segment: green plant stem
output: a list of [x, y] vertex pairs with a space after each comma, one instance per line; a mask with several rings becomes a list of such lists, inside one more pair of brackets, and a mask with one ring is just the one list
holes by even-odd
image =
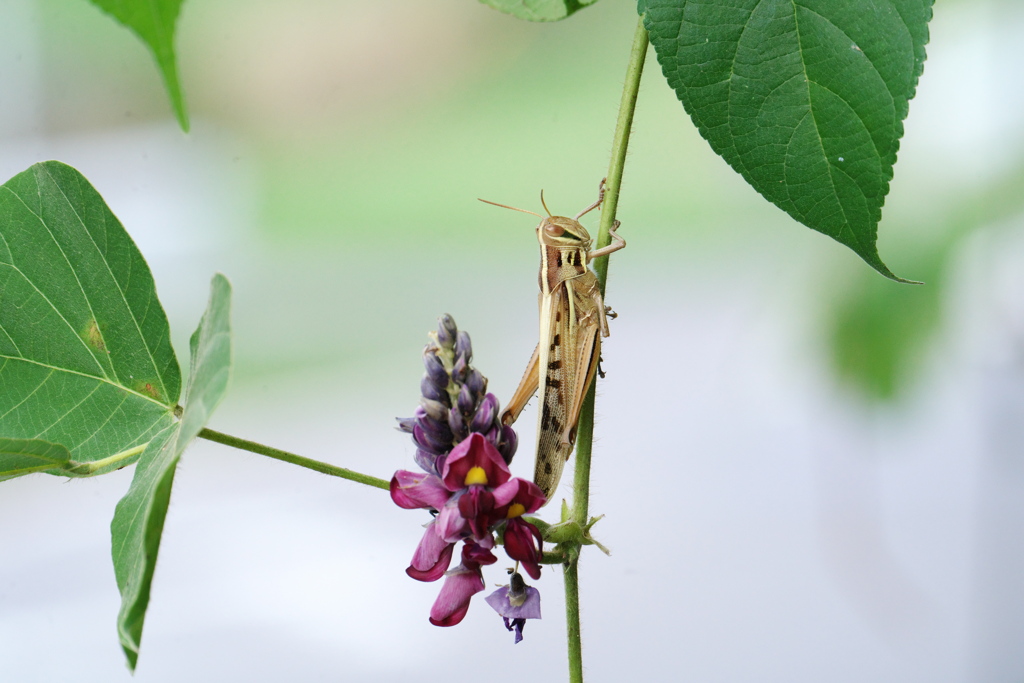
[[389, 490], [389, 482], [382, 479], [300, 456], [292, 453], [208, 429], [204, 429], [199, 432], [198, 437], [269, 457], [313, 470], [318, 472], [386, 490]]
[[[612, 148], [612, 155], [605, 185], [605, 192], [596, 247], [601, 248], [611, 243], [609, 232], [615, 220], [622, 177], [638, 92], [649, 41], [641, 15], [635, 30]], [[589, 390], [582, 407], [577, 431], [576, 460], [574, 472], [574, 495], [571, 516], [581, 527], [587, 523], [589, 512], [589, 490], [593, 433], [593, 421], [596, 384], [596, 379]], [[570, 552], [564, 570], [570, 682], [583, 683], [582, 653], [579, 608], [578, 564], [579, 552], [577, 547], [576, 552]], [[606, 288], [608, 264], [607, 256], [595, 260], [594, 269], [599, 278], [602, 297]]]
[[567, 642], [569, 673], [569, 680], [573, 683], [582, 683], [583, 679], [582, 649], [581, 630], [579, 616], [578, 553], [575, 558], [565, 563], [564, 572], [565, 599], [567, 618]]
[[76, 463], [69, 468], [70, 473], [83, 476], [90, 476], [98, 471], [139, 454], [143, 452], [148, 444], [147, 443], [119, 453], [94, 461], [82, 463]]

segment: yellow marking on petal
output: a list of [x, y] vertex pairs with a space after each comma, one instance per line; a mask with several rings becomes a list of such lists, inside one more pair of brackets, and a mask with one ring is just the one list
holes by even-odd
[[525, 506], [519, 503], [513, 503], [509, 508], [507, 514], [507, 518], [510, 519], [523, 515], [526, 511]]
[[486, 485], [488, 481], [486, 473], [482, 467], [476, 466], [470, 469], [467, 473], [464, 482], [465, 487], [477, 484], [482, 485]]

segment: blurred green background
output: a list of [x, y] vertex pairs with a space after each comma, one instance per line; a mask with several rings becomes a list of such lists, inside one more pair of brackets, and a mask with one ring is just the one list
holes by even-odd
[[[608, 300], [619, 314], [604, 352], [609, 381], [600, 388], [594, 511], [610, 514], [601, 537], [617, 554], [586, 561], [583, 598], [588, 664], [595, 682], [630, 675], [687, 680], [1019, 680], [1024, 673], [1019, 637], [1024, 637], [1024, 490], [1019, 459], [1024, 443], [1023, 155], [1022, 7], [1011, 1], [941, 2], [879, 232], [880, 255], [896, 274], [927, 283], [909, 287], [882, 279], [845, 248], [797, 224], [750, 189], [700, 138], [648, 54], [619, 209], [629, 247], [612, 258]], [[382, 476], [410, 465], [411, 446], [390, 427], [416, 406], [421, 346], [437, 315], [449, 311], [473, 336], [476, 362], [501, 400], [508, 398], [536, 341], [536, 249], [532, 218], [476, 202], [478, 197], [538, 211], [541, 188], [553, 212], [570, 215], [592, 202], [607, 162], [635, 14], [634, 3], [605, 0], [557, 25], [521, 23], [472, 1], [211, 0], [184, 4], [178, 30], [179, 61], [193, 128], [188, 137], [177, 130], [152, 58], [134, 36], [86, 2], [8, 0], [0, 4], [0, 166], [4, 179], [47, 157], [71, 163], [93, 181], [150, 261], [182, 360], [215, 269], [233, 281], [236, 366], [232, 388], [212, 427]], [[423, 521], [356, 487], [201, 443], [186, 455], [168, 521], [137, 680], [396, 680], [414, 673], [430, 653], [511, 646], [481, 602], [461, 630], [432, 629], [424, 616], [438, 587], [411, 583], [402, 572]], [[124, 677], [113, 627], [117, 604], [105, 525], [131, 471], [65, 486], [41, 475], [4, 484], [0, 505], [7, 520], [0, 578], [0, 630], [13, 680], [112, 681]], [[561, 672], [560, 582], [551, 570], [542, 582], [546, 618], [513, 654], [530, 669]], [[533, 417], [523, 418], [517, 474], [529, 473]], [[53, 637], [74, 643], [51, 657]]]

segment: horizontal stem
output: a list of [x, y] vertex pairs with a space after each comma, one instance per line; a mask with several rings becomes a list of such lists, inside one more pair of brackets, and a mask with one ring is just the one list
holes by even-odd
[[148, 445], [148, 442], [143, 444], [113, 455], [98, 460], [81, 463], [69, 463], [68, 470], [69, 474], [84, 476], [90, 476], [100, 470], [133, 457], [143, 452]]
[[269, 457], [313, 470], [318, 472], [386, 490], [390, 489], [389, 481], [325, 463], [251, 441], [232, 436], [209, 429], [204, 429], [199, 432], [198, 437]]

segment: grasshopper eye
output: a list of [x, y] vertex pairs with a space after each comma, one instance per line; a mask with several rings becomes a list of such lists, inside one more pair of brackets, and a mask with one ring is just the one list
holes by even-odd
[[558, 237], [563, 235], [565, 231], [563, 227], [559, 225], [551, 223], [545, 225], [544, 229], [546, 233], [553, 237]]

